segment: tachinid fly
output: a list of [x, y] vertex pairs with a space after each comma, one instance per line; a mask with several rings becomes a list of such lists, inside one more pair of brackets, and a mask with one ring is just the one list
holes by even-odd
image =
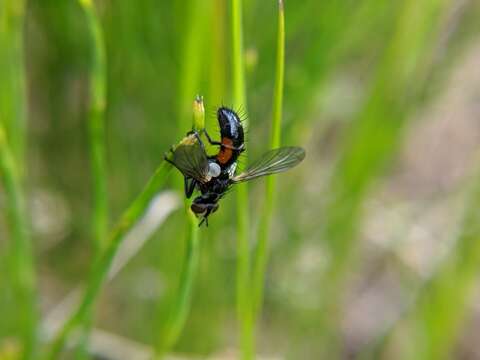
[[[206, 131], [188, 133], [181, 143], [172, 149], [170, 156], [164, 157], [184, 175], [185, 195], [189, 199], [196, 188], [202, 193], [193, 200], [191, 210], [201, 219], [199, 227], [204, 221], [208, 227], [208, 216], [219, 208], [218, 202], [232, 185], [264, 176], [285, 171], [299, 164], [305, 158], [305, 150], [300, 147], [283, 147], [271, 150], [262, 155], [258, 160], [249, 165], [245, 171], [236, 175], [237, 160], [241, 153], [245, 151], [244, 132], [239, 116], [232, 110], [226, 107], [222, 107], [217, 110], [217, 117], [220, 128], [221, 141], [213, 141]], [[201, 139], [202, 132], [211, 145], [220, 146], [217, 154], [209, 156], [206, 152], [204, 144]]]

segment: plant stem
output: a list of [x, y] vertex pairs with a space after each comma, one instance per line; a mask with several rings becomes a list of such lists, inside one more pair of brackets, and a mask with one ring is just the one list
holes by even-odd
[[174, 346], [178, 339], [182, 331], [188, 315], [190, 308], [193, 284], [198, 267], [199, 257], [199, 235], [197, 219], [190, 210], [188, 204], [186, 204], [186, 210], [188, 218], [189, 232], [187, 235], [187, 246], [186, 253], [180, 279], [180, 284], [177, 298], [167, 323], [167, 329], [166, 333], [157, 352], [157, 357], [160, 358]]
[[106, 70], [105, 49], [100, 22], [94, 5], [91, 0], [78, 0], [84, 10], [87, 20], [88, 27], [91, 35], [93, 56], [92, 59], [90, 81], [90, 103], [88, 127], [89, 133], [91, 165], [94, 195], [94, 205], [92, 217], [93, 233], [94, 242], [97, 249], [101, 251], [108, 229], [108, 214], [106, 162], [105, 155], [105, 119], [106, 97]]
[[[265, 206], [259, 227], [258, 242], [255, 250], [252, 278], [253, 293], [252, 310], [252, 319], [256, 318], [261, 309], [263, 298], [263, 291], [266, 267], [268, 259], [268, 243], [270, 231], [275, 205], [275, 199], [276, 179], [273, 175], [266, 178], [265, 197]], [[275, 84], [273, 102], [272, 123], [270, 145], [272, 149], [280, 147], [281, 138], [281, 128], [284, 80], [285, 56], [285, 16], [283, 0], [279, 0], [278, 15], [277, 52], [276, 65]]]
[[151, 200], [159, 191], [166, 181], [168, 173], [171, 167], [167, 162], [163, 161], [160, 165], [143, 190], [123, 214], [115, 226], [110, 232], [105, 245], [105, 249], [95, 263], [85, 290], [84, 294], [80, 303], [67, 320], [56, 336], [45, 358], [54, 360], [58, 358], [58, 354], [63, 348], [68, 337], [74, 329], [78, 327], [85, 319], [99, 293], [108, 273], [113, 258], [125, 235], [132, 227], [143, 215]]
[[[90, 0], [78, 0], [85, 13], [87, 24], [91, 37], [92, 59], [90, 75], [90, 97], [88, 127], [90, 154], [90, 163], [92, 176], [93, 194], [93, 207], [91, 220], [94, 255], [95, 260], [99, 257], [103, 249], [108, 229], [108, 210], [107, 187], [107, 178], [105, 148], [105, 119], [106, 97], [106, 57], [102, 29], [94, 3]], [[78, 344], [77, 358], [85, 358], [88, 337], [93, 321], [93, 313], [86, 315], [81, 334], [81, 339]]]
[[17, 317], [17, 326], [23, 346], [23, 359], [30, 359], [34, 354], [36, 325], [37, 321], [35, 280], [32, 249], [31, 242], [28, 234], [26, 216], [24, 197], [22, 192], [19, 172], [15, 162], [14, 156], [7, 143], [6, 135], [2, 123], [0, 123], [0, 174], [6, 196], [7, 210], [6, 215], [9, 226], [12, 243], [10, 258], [13, 275], [12, 279], [17, 307], [16, 311]]
[[[237, 317], [240, 324], [240, 340], [243, 359], [251, 359], [253, 356], [253, 335], [251, 331], [251, 314], [249, 300], [249, 291], [250, 263], [249, 244], [248, 191], [247, 184], [239, 184], [237, 187], [237, 272]], [[242, 22], [242, 0], [232, 0], [231, 8], [232, 38], [233, 98], [233, 103], [236, 110], [242, 106], [246, 113], [247, 106], [244, 67], [243, 37]], [[248, 122], [245, 120], [243, 124], [246, 130], [248, 128]], [[247, 161], [247, 156], [245, 155], [245, 164]]]
[[0, 76], [1, 80], [0, 85], [0, 180], [3, 184], [5, 192], [7, 209], [6, 214], [11, 240], [9, 253], [1, 257], [0, 261], [4, 260], [10, 265], [11, 281], [15, 304], [15, 323], [13, 327], [22, 344], [22, 358], [29, 359], [33, 357], [35, 353], [37, 317], [36, 300], [37, 296], [36, 291], [32, 244], [28, 231], [28, 215], [25, 208], [25, 203], [22, 185], [22, 179], [25, 171], [24, 160], [26, 113], [26, 102], [25, 79], [23, 48], [24, 44], [23, 35], [25, 12], [25, 0], [5, 0], [0, 3]]
[[[167, 321], [166, 332], [160, 342], [156, 350], [156, 357], [160, 358], [170, 350], [175, 344], [180, 336], [187, 318], [190, 309], [193, 284], [198, 269], [199, 257], [199, 239], [200, 237], [198, 224], [198, 220], [190, 209], [190, 201], [185, 198], [185, 210], [187, 218], [187, 245], [186, 254], [182, 268], [180, 279], [178, 292], [174, 306]], [[199, 131], [205, 129], [205, 112], [202, 98], [198, 95], [193, 104], [193, 116], [192, 129]]]
[[23, 54], [23, 31], [25, 15], [25, 0], [4, 0], [0, 5], [0, 77], [2, 80], [0, 84], [0, 116], [4, 125], [4, 129], [8, 138], [8, 145], [14, 158], [18, 172], [20, 177], [22, 177], [24, 169], [25, 125], [26, 127], [25, 87], [24, 59]]

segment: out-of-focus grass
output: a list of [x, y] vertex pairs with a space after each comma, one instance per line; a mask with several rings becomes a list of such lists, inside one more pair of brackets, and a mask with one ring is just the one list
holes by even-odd
[[[260, 312], [263, 301], [263, 290], [268, 259], [270, 229], [275, 208], [276, 180], [274, 176], [271, 176], [266, 179], [265, 194], [265, 203], [259, 226], [258, 237], [254, 256], [252, 274], [251, 278], [252, 284], [251, 302], [252, 320], [252, 328], [254, 329], [255, 320]], [[275, 83], [273, 99], [273, 105], [270, 141], [270, 149], [280, 148], [282, 122], [285, 61], [285, 12], [283, 0], [279, 0], [278, 5], [278, 21], [277, 48], [275, 74]]]
[[[27, 222], [27, 217], [25, 209], [25, 201], [21, 185], [19, 170], [16, 165], [15, 158], [8, 145], [5, 130], [0, 122], [0, 173], [3, 186], [6, 196], [6, 214], [9, 225], [10, 239], [8, 257], [9, 269], [11, 273], [10, 279], [14, 297], [15, 307], [15, 314], [14, 323], [3, 325], [10, 326], [14, 329], [13, 335], [19, 337], [22, 357], [26, 359], [31, 359], [35, 352], [37, 319], [35, 274], [33, 266], [33, 258], [31, 241], [28, 233]], [[5, 319], [10, 318], [6, 314]]]
[[[435, 50], [439, 60], [453, 65], [461, 50], [451, 50], [467, 38], [475, 40], [478, 32], [478, 4], [466, 1], [476, 12], [460, 13], [457, 25], [447, 24], [439, 40], [437, 24], [446, 20], [444, 9], [454, 13], [458, 2], [434, 0], [394, 2], [370, 0], [304, 1], [301, 5], [286, 0], [286, 54], [283, 135], [285, 143], [306, 146], [310, 155], [301, 169], [277, 178], [277, 192], [281, 199], [274, 207], [270, 263], [266, 276], [265, 304], [259, 326], [257, 353], [288, 353], [293, 358], [304, 358], [326, 353], [336, 355], [345, 337], [338, 338], [338, 313], [350, 273], [358, 271], [357, 242], [364, 205], [376, 191], [375, 184], [401, 144], [405, 122], [425, 103], [422, 91], [432, 85], [424, 76], [445, 69], [430, 61], [433, 47], [441, 40], [448, 51]], [[205, 2], [193, 1], [119, 0], [114, 2], [99, 0], [95, 3], [104, 33], [107, 58], [108, 106], [105, 113], [109, 203], [115, 218], [130, 203], [161, 160], [164, 151], [190, 128], [190, 103], [194, 95], [203, 93], [207, 110], [206, 127], [215, 138], [216, 121], [211, 112], [218, 105], [247, 108], [250, 119], [247, 149], [253, 158], [268, 146], [271, 94], [273, 90], [277, 31], [275, 2], [213, 0]], [[42, 294], [47, 305], [60, 289], [82, 280], [94, 257], [85, 245], [90, 238], [90, 187], [83, 169], [89, 168], [88, 137], [83, 121], [88, 110], [88, 81], [92, 69], [84, 54], [91, 51], [91, 34], [76, 2], [45, 1], [28, 3], [24, 38], [18, 30], [23, 22], [2, 21], [13, 12], [0, 12], [0, 89], [0, 114], [12, 113], [21, 99], [8, 91], [12, 78], [22, 79], [20, 62], [11, 62], [11, 55], [26, 49], [29, 105], [28, 147], [24, 147], [23, 123], [10, 122], [11, 118], [1, 118], [19, 175], [27, 174], [28, 203], [38, 204], [38, 190], [61, 204], [45, 214], [54, 224], [46, 235], [38, 230], [39, 213], [34, 213], [32, 236], [38, 245]], [[249, 185], [252, 205], [249, 209], [245, 190], [236, 188], [240, 218], [236, 216], [234, 194], [226, 195], [199, 242], [199, 261], [189, 315], [173, 350], [203, 356], [242, 344], [235, 342], [235, 275], [238, 250], [250, 256], [248, 236], [257, 232], [257, 224], [263, 213], [263, 187], [253, 182]], [[98, 325], [148, 344], [157, 344], [163, 326], [177, 303], [177, 290], [188, 238], [183, 214], [175, 214], [99, 299]], [[420, 324], [406, 324], [418, 333], [412, 346], [413, 353], [434, 356], [433, 350], [450, 348], [461, 328], [458, 324], [471, 296], [466, 294], [473, 283], [475, 243], [461, 237], [457, 245], [464, 246], [455, 260], [447, 260], [432, 288], [419, 298], [432, 299], [433, 307], [453, 309], [443, 316], [429, 312], [422, 300], [411, 309]], [[245, 285], [250, 264], [245, 255], [239, 262], [238, 294], [246, 312], [238, 311], [239, 321], [248, 320], [253, 291]], [[9, 317], [0, 323], [2, 339], [10, 339], [13, 301], [0, 273], [0, 303]], [[315, 259], [315, 282], [307, 282], [308, 273], [301, 272], [295, 282], [284, 285], [279, 269], [289, 274], [312, 265], [316, 252], [324, 253], [326, 261]], [[108, 258], [104, 252], [103, 265], [95, 264], [98, 277], [90, 281], [89, 294], [96, 299]], [[244, 334], [244, 349], [253, 356], [252, 333]], [[27, 151], [28, 167], [24, 173], [22, 155], [17, 159], [17, 145]], [[12, 6], [23, 14], [23, 1], [3, 1], [1, 6]], [[448, 292], [450, 278], [461, 285], [455, 296]], [[0, 246], [4, 249], [5, 227], [0, 223]], [[248, 54], [248, 70], [243, 74], [244, 48]], [[246, 226], [241, 214], [248, 210], [251, 222]], [[2, 191], [1, 204], [7, 204], [8, 194]], [[244, 18], [231, 14], [240, 8]], [[333, 163], [333, 175], [325, 182]], [[245, 241], [236, 247], [237, 236]], [[108, 242], [107, 252], [117, 245]], [[86, 298], [82, 310], [91, 306]], [[302, 285], [303, 293], [292, 296]]]
[[317, 325], [323, 327], [324, 340], [323, 356], [327, 357], [338, 356], [340, 344], [337, 335], [337, 321], [341, 295], [344, 288], [345, 276], [355, 265], [356, 238], [361, 207], [374, 181], [385, 168], [398, 147], [409, 111], [423, 88], [435, 43], [438, 33], [440, 21], [446, 1], [431, 1], [420, 4], [415, 1], [405, 1], [402, 6], [392, 37], [386, 49], [374, 82], [363, 107], [346, 135], [341, 154], [331, 179], [329, 189], [329, 201], [325, 210], [324, 231], [324, 238], [328, 245], [330, 259], [328, 268], [320, 278], [318, 283], [323, 295], [319, 309], [320, 321]]
[[[26, 132], [26, 97], [24, 67], [23, 42], [25, 11], [25, 1], [3, 1], [0, 5], [0, 177], [5, 195], [4, 211], [8, 225], [8, 241], [6, 245], [7, 252], [0, 256], [0, 261], [7, 264], [8, 281], [0, 283], [2, 303], [7, 297], [7, 306], [2, 306], [0, 313], [2, 319], [0, 327], [0, 334], [12, 336], [13, 343], [18, 342], [19, 352], [24, 359], [29, 359], [34, 356], [36, 349], [37, 315], [37, 303], [36, 280], [34, 265], [34, 258], [29, 228], [29, 219], [24, 192], [24, 156]], [[8, 300], [8, 295], [12, 290], [12, 299]]]
[[102, 250], [103, 246], [102, 242], [105, 240], [108, 229], [108, 211], [106, 157], [105, 150], [105, 128], [106, 91], [106, 68], [105, 49], [102, 30], [94, 3], [90, 0], [79, 0], [79, 2], [84, 9], [91, 38], [91, 52], [90, 91], [89, 96], [90, 100], [88, 126], [90, 149], [93, 195], [92, 230], [94, 245], [98, 252]]
[[[92, 199], [91, 232], [94, 262], [101, 254], [107, 237], [108, 225], [107, 170], [105, 148], [105, 130], [106, 88], [106, 66], [104, 38], [95, 5], [91, 0], [78, 0], [85, 13], [87, 25], [91, 39], [91, 61], [89, 83], [89, 96], [88, 129], [91, 173], [93, 194]], [[85, 324], [79, 343], [78, 354], [78, 359], [86, 357], [86, 350], [90, 329], [89, 325]], [[93, 314], [88, 314], [85, 318], [85, 323], [92, 323]]]
[[[252, 323], [250, 305], [251, 304], [249, 291], [250, 287], [250, 246], [249, 237], [250, 233], [249, 222], [249, 211], [248, 190], [247, 183], [237, 185], [236, 193], [237, 207], [236, 235], [237, 247], [236, 291], [237, 295], [237, 318], [239, 329], [239, 337], [243, 360], [253, 358], [253, 334], [251, 324]], [[231, 42], [232, 50], [231, 54], [232, 62], [232, 88], [233, 108], [236, 110], [243, 109], [245, 114], [243, 124], [245, 135], [245, 141], [248, 142], [248, 132], [249, 128], [244, 65], [243, 4], [243, 0], [232, 0], [231, 5]], [[248, 161], [248, 157], [244, 154], [243, 159], [244, 163]], [[242, 167], [240, 165], [237, 171], [241, 171]]]
[[86, 318], [91, 310], [91, 308], [99, 293], [107, 275], [114, 256], [124, 236], [141, 217], [152, 199], [158, 192], [167, 180], [168, 172], [170, 168], [169, 164], [164, 161], [160, 165], [143, 190], [123, 214], [115, 226], [108, 235], [107, 242], [105, 249], [95, 262], [84, 293], [80, 303], [68, 318], [54, 339], [46, 355], [46, 359], [56, 359], [72, 331], [76, 329]]
[[23, 33], [25, 14], [25, 0], [5, 0], [0, 5], [0, 116], [8, 136], [10, 147], [15, 158], [18, 164], [20, 175], [23, 171], [24, 154], [26, 131], [25, 84], [23, 61]]

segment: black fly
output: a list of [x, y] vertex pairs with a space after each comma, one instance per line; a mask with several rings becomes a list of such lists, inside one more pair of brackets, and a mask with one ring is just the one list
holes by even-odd
[[223, 106], [217, 110], [217, 117], [220, 127], [221, 141], [213, 141], [205, 130], [202, 131], [211, 145], [220, 146], [217, 155], [208, 156], [203, 143], [198, 132], [190, 132], [178, 146], [171, 150], [171, 155], [164, 158], [175, 166], [184, 176], [186, 198], [190, 198], [197, 187], [201, 194], [192, 201], [191, 209], [196, 215], [202, 218], [199, 227], [204, 221], [208, 227], [208, 216], [219, 208], [218, 202], [227, 191], [231, 185], [264, 176], [285, 171], [299, 164], [305, 158], [305, 150], [300, 147], [283, 147], [271, 150], [262, 155], [258, 160], [249, 165], [245, 171], [236, 175], [237, 160], [241, 153], [245, 151], [244, 132], [239, 116], [232, 110]]

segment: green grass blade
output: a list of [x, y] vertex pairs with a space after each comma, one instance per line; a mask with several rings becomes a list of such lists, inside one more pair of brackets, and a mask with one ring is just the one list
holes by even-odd
[[[251, 315], [249, 299], [250, 273], [249, 223], [248, 210], [248, 189], [247, 184], [241, 184], [237, 186], [236, 194], [237, 200], [237, 268], [236, 273], [237, 291], [237, 316], [239, 323], [239, 333], [242, 352], [242, 358], [247, 359], [252, 358], [253, 344], [253, 335], [251, 331]], [[231, 7], [232, 59], [232, 85], [233, 105], [235, 109], [242, 108], [247, 114], [247, 105], [244, 62], [242, 12], [242, 0], [232, 0]], [[248, 133], [248, 123], [246, 119], [243, 124]], [[247, 156], [244, 155], [245, 163], [248, 161]]]
[[90, 76], [90, 97], [88, 127], [89, 133], [89, 140], [93, 186], [93, 211], [92, 215], [93, 237], [96, 248], [102, 249], [103, 245], [108, 229], [107, 175], [105, 153], [105, 119], [106, 97], [106, 61], [105, 48], [101, 26], [94, 4], [91, 0], [78, 0], [82, 7], [86, 15], [88, 28], [90, 32], [92, 44], [92, 58]]
[[[188, 105], [198, 91], [202, 73], [201, 68], [204, 58], [204, 51], [203, 47], [205, 39], [208, 8], [212, 3], [196, 0], [190, 0], [187, 6], [187, 28], [184, 38], [181, 51], [181, 65], [177, 111], [179, 136], [184, 136], [185, 132], [191, 129], [202, 130], [205, 126], [205, 117], [203, 99], [198, 96], [194, 102], [193, 113], [193, 122], [189, 123], [191, 111]], [[155, 345], [156, 358], [160, 358], [173, 348], [180, 336], [190, 310], [193, 284], [198, 265], [199, 249], [199, 232], [197, 218], [190, 212], [190, 201], [185, 198], [186, 226], [186, 241], [187, 251], [183, 262], [178, 290], [161, 339]], [[182, 180], [177, 186], [183, 190], [184, 184]]]
[[[209, 93], [208, 98], [210, 103], [216, 105], [221, 103], [225, 96], [226, 86], [226, 74], [227, 60], [225, 56], [226, 52], [226, 23], [225, 19], [226, 11], [226, 0], [213, 0], [213, 6], [211, 6], [211, 11], [210, 18], [213, 19], [210, 37], [211, 45], [212, 43], [211, 50], [209, 73]], [[207, 129], [210, 134], [210, 128], [207, 123]]]
[[192, 99], [197, 95], [201, 77], [201, 69], [203, 57], [203, 46], [204, 42], [206, 21], [207, 18], [205, 9], [210, 3], [197, 0], [192, 0], [188, 2], [186, 19], [187, 28], [181, 53], [181, 60], [177, 110], [178, 120], [179, 136], [183, 136], [191, 124], [191, 108], [189, 105]]
[[[263, 289], [268, 258], [268, 242], [270, 234], [270, 229], [275, 207], [276, 177], [270, 176], [266, 178], [265, 197], [265, 206], [261, 218], [258, 235], [258, 240], [254, 255], [252, 282], [253, 291], [252, 296], [252, 305], [253, 319], [255, 319], [260, 311], [263, 300]], [[283, 100], [285, 57], [285, 13], [283, 0], [279, 0], [278, 11], [277, 55], [276, 60], [275, 89], [274, 89], [272, 122], [270, 146], [272, 149], [280, 147], [281, 139], [281, 127]]]
[[[88, 119], [88, 129], [90, 153], [90, 162], [92, 178], [93, 192], [93, 205], [91, 221], [93, 246], [94, 250], [94, 259], [100, 256], [108, 230], [107, 174], [106, 167], [105, 140], [106, 77], [106, 53], [100, 21], [94, 3], [90, 0], [78, 0], [85, 14], [87, 22], [87, 27], [90, 33], [91, 41], [92, 56], [90, 74], [90, 93]], [[88, 335], [93, 321], [93, 314], [88, 314], [85, 318], [85, 322], [78, 348], [78, 358], [85, 358], [88, 339]]]
[[13, 154], [8, 145], [5, 132], [2, 124], [0, 122], [0, 174], [6, 196], [7, 210], [6, 214], [10, 230], [11, 242], [11, 249], [10, 253], [11, 269], [13, 273], [12, 279], [15, 298], [17, 305], [15, 311], [17, 316], [15, 329], [16, 328], [22, 344], [23, 359], [29, 359], [34, 356], [36, 326], [37, 322], [35, 277], [34, 273], [32, 247], [28, 232], [26, 219], [25, 202], [23, 195], [20, 178], [19, 171], [16, 165]]
[[386, 50], [370, 94], [365, 104], [346, 137], [343, 150], [331, 180], [329, 190], [329, 198], [325, 214], [324, 238], [328, 243], [330, 265], [319, 279], [319, 286], [324, 294], [318, 315], [319, 319], [318, 324], [322, 326], [324, 357], [335, 357], [338, 345], [335, 324], [338, 320], [340, 299], [348, 272], [355, 263], [356, 237], [363, 203], [373, 182], [382, 172], [398, 148], [410, 109], [416, 98], [424, 88], [427, 71], [436, 42], [438, 33], [438, 26], [444, 6], [448, 1], [436, 0], [420, 3], [410, 0], [403, 3], [390, 44]]
[[67, 320], [56, 336], [49, 349], [46, 355], [46, 359], [57, 359], [59, 354], [72, 331], [78, 327], [85, 319], [99, 293], [108, 273], [113, 258], [125, 235], [132, 227], [143, 215], [152, 198], [157, 194], [166, 182], [168, 173], [171, 167], [167, 162], [163, 161], [160, 165], [143, 190], [123, 214], [108, 236], [105, 249], [94, 265], [93, 269], [90, 276], [80, 303]]
[[21, 176], [23, 172], [26, 119], [25, 94], [25, 81], [23, 51], [24, 44], [23, 37], [23, 32], [25, 13], [25, 0], [4, 0], [0, 5], [0, 113], [0, 117], [4, 124], [4, 128], [9, 140], [9, 147], [17, 163], [17, 167]]
[[198, 220], [187, 206], [186, 212], [189, 219], [189, 228], [190, 232], [187, 236], [187, 247], [186, 254], [182, 268], [180, 279], [180, 285], [178, 291], [178, 295], [170, 316], [167, 322], [167, 330], [162, 339], [159, 349], [157, 349], [157, 357], [160, 358], [170, 350], [175, 344], [181, 334], [189, 313], [193, 286], [196, 273], [198, 268], [199, 258], [199, 233], [197, 224]]
[[[186, 254], [182, 267], [178, 292], [173, 308], [167, 321], [166, 331], [156, 348], [156, 357], [161, 358], [174, 346], [180, 336], [188, 316], [190, 310], [193, 287], [195, 277], [198, 270], [199, 256], [199, 242], [200, 236], [199, 231], [198, 220], [190, 209], [190, 202], [186, 198], [185, 203], [185, 210], [187, 218], [187, 237], [186, 241], [187, 245]], [[199, 131], [205, 129], [205, 112], [202, 98], [198, 95], [193, 104], [193, 118], [192, 129]]]
[[14, 297], [16, 318], [13, 328], [21, 343], [23, 358], [28, 359], [34, 356], [35, 351], [37, 318], [36, 303], [37, 297], [31, 240], [28, 231], [28, 223], [22, 184], [22, 179], [25, 171], [24, 164], [24, 159], [26, 116], [26, 100], [24, 58], [23, 54], [24, 38], [25, 1], [6, 0], [0, 3], [0, 152], [0, 178], [5, 190], [7, 211], [6, 215], [9, 228], [11, 241], [7, 259], [2, 257], [10, 265], [10, 279]]

